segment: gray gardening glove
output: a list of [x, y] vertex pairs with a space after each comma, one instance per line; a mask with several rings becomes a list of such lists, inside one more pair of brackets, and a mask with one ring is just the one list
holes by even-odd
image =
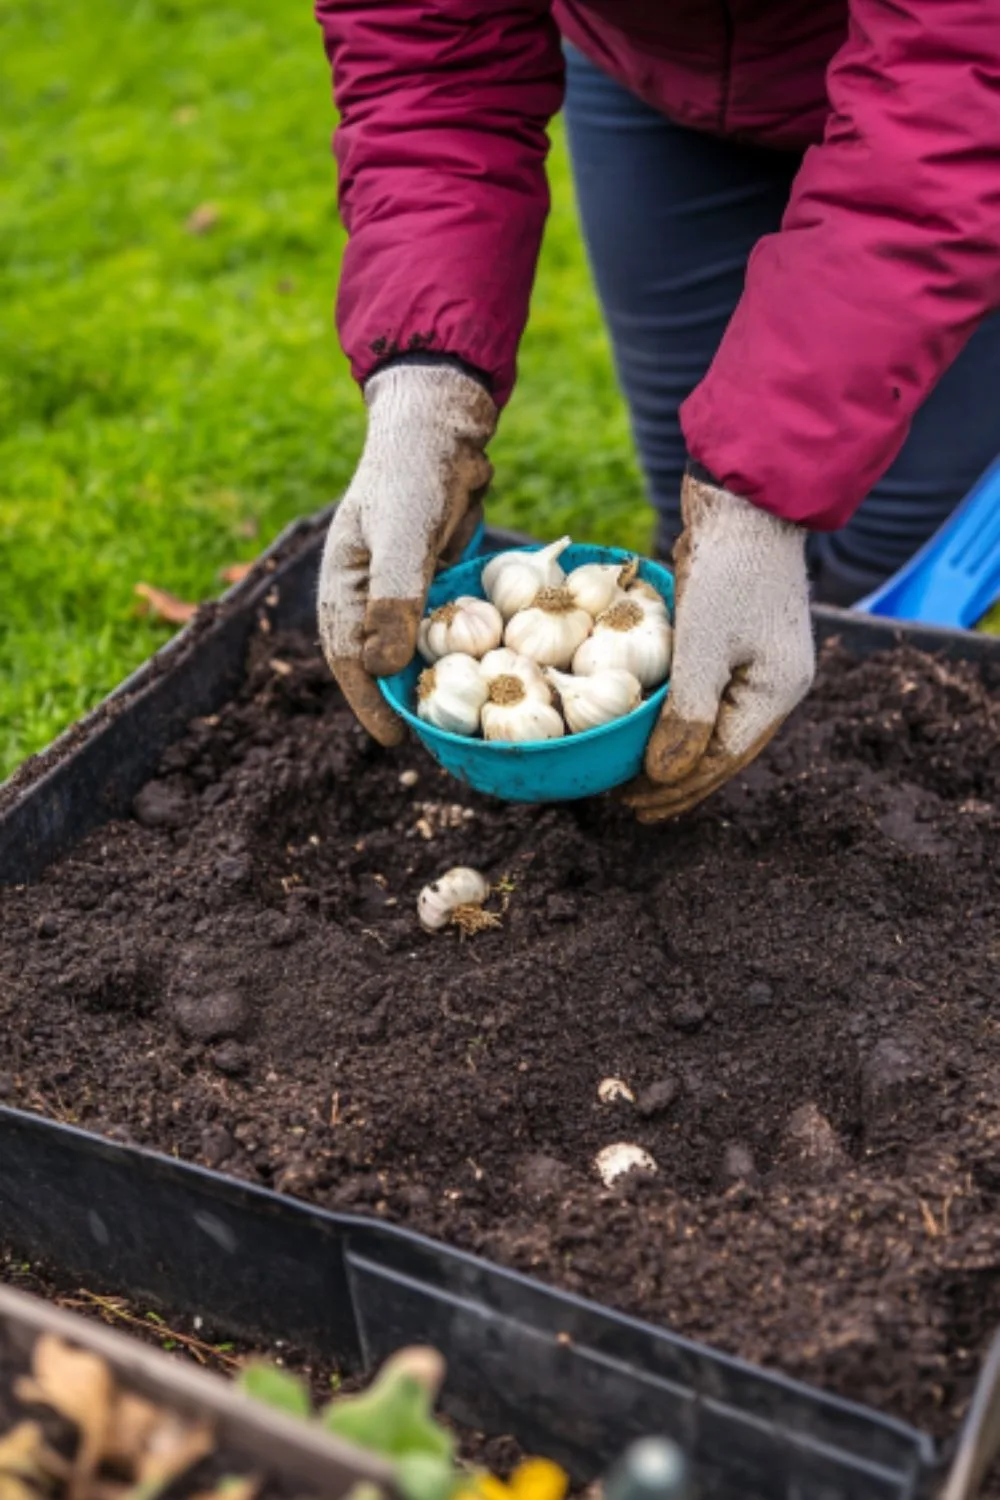
[[321, 567], [318, 608], [320, 636], [327, 661], [360, 722], [384, 746], [401, 741], [404, 727], [388, 706], [373, 679], [402, 671], [412, 658], [429, 585], [437, 566], [459, 557], [481, 517], [481, 501], [493, 473], [484, 450], [495, 429], [498, 411], [483, 385], [452, 365], [401, 364], [376, 373], [365, 385], [368, 425], [363, 453], [353, 479], [331, 522]]
[[645, 823], [677, 816], [710, 795], [756, 757], [810, 688], [816, 668], [805, 557], [806, 531], [690, 474], [685, 478], [682, 499], [684, 529], [676, 548], [676, 630], [670, 688], [663, 712], [647, 747], [644, 778], [625, 791], [625, 800]]

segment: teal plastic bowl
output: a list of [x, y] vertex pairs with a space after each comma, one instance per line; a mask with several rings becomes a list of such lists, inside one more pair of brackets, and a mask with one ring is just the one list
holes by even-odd
[[[455, 777], [479, 791], [514, 802], [540, 802], [575, 800], [603, 793], [630, 780], [640, 771], [646, 745], [667, 693], [668, 683], [661, 686], [631, 714], [599, 728], [553, 740], [508, 744], [455, 735], [422, 721], [415, 712], [416, 683], [425, 663], [418, 659], [403, 672], [379, 682], [384, 696], [434, 758]], [[430, 589], [428, 606], [431, 610], [461, 595], [486, 598], [480, 579], [489, 555], [459, 564], [438, 576]], [[620, 550], [573, 543], [559, 558], [566, 571], [588, 563], [626, 563], [633, 554]], [[649, 560], [640, 560], [638, 575], [662, 595], [673, 620], [674, 593], [673, 578], [669, 570]]]

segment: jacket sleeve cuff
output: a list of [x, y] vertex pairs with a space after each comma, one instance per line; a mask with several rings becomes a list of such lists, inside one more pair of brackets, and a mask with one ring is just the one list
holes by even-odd
[[413, 351], [394, 355], [377, 363], [360, 382], [362, 390], [373, 376], [387, 369], [400, 366], [445, 367], [455, 369], [477, 381], [489, 395], [493, 396], [493, 385], [486, 373], [456, 355], [426, 351]]

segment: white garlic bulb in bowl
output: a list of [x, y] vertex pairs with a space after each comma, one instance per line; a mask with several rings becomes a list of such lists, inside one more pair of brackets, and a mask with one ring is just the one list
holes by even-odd
[[631, 671], [619, 668], [604, 668], [589, 675], [580, 676], [563, 673], [553, 668], [545, 668], [545, 679], [555, 688], [566, 724], [572, 732], [578, 733], [599, 727], [632, 712], [642, 702], [642, 687]]
[[583, 677], [610, 668], [623, 669], [632, 673], [644, 689], [654, 688], [666, 679], [671, 659], [672, 632], [668, 619], [654, 610], [647, 611], [635, 600], [627, 598], [616, 603], [596, 621], [592, 635], [580, 645], [573, 658], [573, 672]]
[[[508, 647], [500, 647], [488, 653], [480, 662], [480, 668], [488, 689], [493, 680], [502, 675], [512, 675], [521, 679], [525, 684], [538, 683], [545, 685], [545, 677], [542, 668], [529, 657], [520, 654]], [[552, 693], [546, 688], [544, 701], [551, 701]]]
[[445, 731], [467, 737], [475, 735], [480, 727], [480, 715], [487, 698], [487, 686], [478, 661], [467, 655], [456, 653], [445, 656], [421, 673], [417, 683], [417, 713], [419, 718]]
[[637, 604], [646, 614], [669, 620], [669, 614], [666, 602], [661, 595], [654, 587], [643, 580], [639, 578], [625, 590], [624, 597]]
[[518, 550], [501, 553], [486, 563], [481, 576], [482, 585], [490, 600], [506, 620], [532, 604], [541, 588], [560, 586], [566, 575], [557, 560], [571, 543], [570, 537], [566, 536], [537, 551]]
[[504, 636], [505, 644], [517, 652], [530, 657], [541, 666], [568, 667], [576, 651], [589, 635], [595, 623], [588, 612], [577, 605], [565, 587], [545, 588], [539, 591], [532, 606], [514, 615], [508, 622]]
[[566, 576], [565, 587], [576, 604], [587, 611], [595, 619], [618, 599], [625, 596], [621, 580], [628, 575], [631, 565], [591, 563], [582, 565], [574, 569]]
[[470, 596], [461, 596], [440, 606], [421, 621], [418, 638], [418, 650], [425, 660], [432, 663], [449, 654], [458, 653], [480, 658], [500, 644], [503, 632], [503, 620], [498, 610], [490, 602]]
[[524, 663], [524, 658], [516, 658], [511, 670], [494, 674], [487, 684], [487, 700], [480, 713], [485, 740], [518, 743], [559, 738], [566, 732], [561, 713], [553, 706], [551, 690], [533, 663]]

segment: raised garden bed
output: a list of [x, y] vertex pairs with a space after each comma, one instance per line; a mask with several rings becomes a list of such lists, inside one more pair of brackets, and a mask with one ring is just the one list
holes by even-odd
[[[947, 1436], [955, 1431], [1000, 1309], [1000, 1213], [997, 1209], [1000, 1048], [995, 1037], [1000, 668], [990, 642], [924, 635], [945, 652], [933, 659], [909, 644], [863, 660], [828, 644], [816, 693], [755, 769], [691, 818], [667, 830], [641, 830], [614, 803], [513, 810], [466, 795], [412, 748], [380, 753], [353, 727], [301, 625], [317, 535], [307, 529], [247, 588], [61, 749], [22, 775], [7, 793], [0, 852], [9, 880], [44, 872], [36, 885], [0, 893], [0, 1017], [12, 1045], [0, 1084], [9, 1103], [209, 1165], [331, 1208], [395, 1220]], [[507, 879], [504, 927], [464, 941], [421, 934], [413, 907], [421, 883], [457, 861]], [[613, 1140], [638, 1141], [657, 1159], [658, 1175], [607, 1193], [591, 1168], [595, 1150]], [[819, 623], [863, 651], [892, 644], [892, 633], [826, 611]], [[66, 844], [134, 799], [135, 817], [100, 827], [53, 864]], [[622, 1077], [636, 1099], [602, 1104], [597, 1086]], [[240, 656], [249, 643], [250, 672], [229, 703]], [[136, 1202], [146, 1190], [148, 1167], [131, 1167]], [[209, 717], [181, 729], [192, 708]]]

